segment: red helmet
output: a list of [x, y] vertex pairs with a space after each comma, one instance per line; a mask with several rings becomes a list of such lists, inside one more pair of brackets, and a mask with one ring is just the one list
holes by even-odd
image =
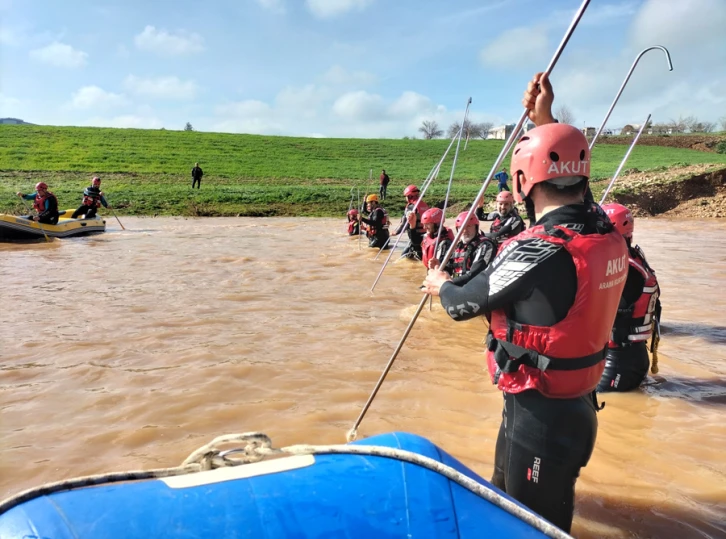
[[445, 218], [444, 212], [440, 209], [435, 207], [429, 209], [424, 212], [421, 218], [421, 224], [433, 223], [440, 226], [443, 225]]
[[348, 211], [347, 216], [350, 217], [357, 217], [359, 213], [358, 210], [354, 209], [352, 209]]
[[100, 185], [101, 181], [99, 177], [93, 177], [92, 182], [93, 184], [98, 183], [99, 183]]
[[420, 191], [417, 186], [412, 184], [412, 185], [407, 186], [404, 190], [403, 195], [407, 197], [411, 195], [416, 193], [420, 193]]
[[496, 202], [510, 202], [514, 203], [514, 199], [512, 193], [508, 191], [504, 190], [506, 191], [502, 191], [497, 195], [496, 200]]
[[38, 182], [35, 187], [36, 190], [43, 189], [47, 190], [48, 188], [47, 184], [44, 182]]
[[[462, 227], [462, 225], [466, 219], [467, 214], [470, 212], [465, 211], [460, 213], [457, 217], [456, 222], [456, 228], [458, 229]], [[467, 225], [474, 224], [478, 226], [480, 222], [475, 213], [476, 212], [472, 212], [471, 215], [466, 223]]]
[[559, 185], [571, 185], [576, 182], [578, 177], [590, 178], [590, 153], [587, 139], [579, 129], [567, 124], [553, 123], [534, 128], [521, 137], [514, 150], [511, 162], [511, 174], [513, 182], [514, 198], [520, 203], [526, 198], [535, 184], [560, 178], [567, 182]]
[[626, 238], [632, 238], [634, 227], [634, 219], [630, 210], [626, 207], [620, 204], [615, 203], [612, 203], [601, 206], [608, 216], [618, 232]]

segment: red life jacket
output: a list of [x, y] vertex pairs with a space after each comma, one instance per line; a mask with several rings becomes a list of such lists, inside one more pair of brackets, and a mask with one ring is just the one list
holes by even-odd
[[[629, 266], [637, 270], [644, 277], [644, 284], [643, 291], [630, 312], [624, 314], [618, 313], [614, 326], [613, 335], [609, 344], [610, 348], [617, 348], [639, 342], [645, 342], [652, 336], [654, 328], [654, 316], [660, 293], [659, 287], [654, 270], [649, 266], [641, 249], [637, 245], [630, 250]], [[624, 339], [627, 334], [627, 340]]]
[[[429, 234], [425, 235], [421, 243], [422, 249], [422, 261], [425, 267], [428, 269], [428, 263], [431, 258], [436, 258], [436, 254], [434, 251], [438, 234], [438, 229], [432, 238]], [[441, 243], [444, 243], [447, 239], [450, 243], [455, 237], [451, 229], [444, 227], [441, 236]]]
[[99, 188], [91, 186], [84, 189], [82, 205], [87, 206], [93, 207], [100, 208], [101, 204], [101, 199], [102, 193]]
[[[521, 221], [521, 229], [523, 230], [526, 228], [523, 221], [518, 212], [517, 208], [513, 208], [506, 216], [502, 216], [497, 211], [497, 216], [492, 223], [490, 227], [490, 233], [496, 233], [500, 231], [504, 224], [510, 217], [514, 217]], [[519, 233], [517, 232], [516, 234], [512, 234], [508, 236], [504, 236], [497, 239], [500, 243], [513, 236]]]
[[563, 227], [556, 226], [548, 232], [540, 225], [529, 229], [504, 244], [531, 237], [537, 237], [557, 245], [562, 245], [571, 255], [576, 268], [577, 290], [573, 305], [564, 319], [552, 326], [537, 326], [517, 323], [508, 318], [504, 308], [491, 313], [490, 333], [487, 338], [488, 352], [487, 357], [488, 367], [492, 381], [503, 391], [516, 394], [534, 388], [548, 398], [575, 398], [594, 391], [604, 370], [604, 359], [608, 341], [628, 272], [626, 244], [621, 235], [614, 230], [608, 233], [583, 235]]
[[[451, 270], [451, 276], [456, 277], [466, 273], [471, 270], [474, 260], [474, 254], [481, 244], [485, 241], [492, 241], [485, 237], [482, 233], [478, 233], [476, 237], [472, 241], [465, 245], [460, 240], [452, 256], [449, 267]], [[496, 243], [494, 249], [496, 253]]]
[[52, 197], [52, 198], [56, 200], [56, 206], [57, 204], [57, 199], [53, 193], [46, 191], [45, 196], [41, 197], [37, 193], [34, 201], [33, 206], [36, 211], [40, 214], [46, 211], [45, 204], [46, 200]]
[[359, 225], [358, 221], [354, 219], [348, 222], [347, 229], [348, 235], [357, 235], [359, 232]]

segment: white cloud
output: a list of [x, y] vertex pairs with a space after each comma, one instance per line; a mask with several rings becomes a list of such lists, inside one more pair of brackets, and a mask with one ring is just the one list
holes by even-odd
[[366, 86], [376, 83], [378, 79], [374, 74], [364, 71], [349, 71], [338, 65], [334, 65], [323, 75], [322, 80], [328, 84], [339, 85], [351, 85]]
[[36, 60], [56, 67], [69, 68], [74, 68], [83, 67], [87, 62], [88, 54], [82, 51], [76, 50], [72, 46], [62, 43], [56, 41], [45, 47], [33, 50], [29, 52], [30, 57]]
[[519, 27], [506, 31], [498, 36], [480, 51], [480, 60], [486, 67], [517, 69], [530, 66], [546, 64], [547, 56], [550, 52], [547, 25], [538, 25], [533, 27]]
[[111, 93], [104, 90], [97, 86], [93, 85], [83, 87], [73, 94], [71, 102], [71, 107], [79, 109], [102, 109], [120, 107], [127, 105], [128, 101], [123, 95]]
[[283, 0], [256, 0], [257, 3], [262, 7], [274, 13], [283, 14], [287, 11], [286, 10]]
[[183, 81], [176, 77], [142, 78], [130, 75], [123, 81], [126, 88], [131, 94], [160, 99], [177, 99], [179, 100], [192, 99], [197, 95], [198, 87], [194, 81]]
[[147, 25], [141, 33], [135, 36], [134, 41], [137, 48], [143, 50], [166, 56], [182, 55], [200, 52], [204, 50], [204, 41], [202, 37], [195, 33], [188, 33], [181, 30], [174, 34], [170, 33], [163, 29], [157, 29], [153, 26]]
[[[417, 130], [423, 120], [435, 120], [445, 129], [455, 121], [460, 121], [464, 110], [448, 110], [424, 95], [411, 91], [405, 91], [394, 99], [387, 99], [379, 95], [360, 90], [341, 93], [330, 87], [309, 84], [301, 87], [287, 87], [281, 90], [271, 102], [248, 100], [220, 105], [216, 110], [216, 119], [211, 120], [210, 129], [217, 131], [237, 132], [275, 135], [380, 138], [385, 137], [419, 136]], [[472, 113], [469, 118], [477, 122], [487, 120], [501, 123], [501, 119], [488, 116], [481, 113]]]
[[361, 11], [373, 3], [374, 0], [306, 0], [306, 4], [308, 8], [316, 17], [323, 18], [331, 18], [348, 12], [354, 10]]
[[151, 117], [132, 115], [123, 115], [110, 118], [96, 117], [87, 120], [83, 125], [97, 127], [133, 128], [145, 129], [157, 129], [163, 127], [163, 122], [155, 117]]
[[405, 91], [402, 95], [389, 106], [388, 111], [391, 116], [399, 118], [411, 118], [421, 114], [434, 112], [436, 108], [430, 98], [412, 91]]
[[385, 103], [383, 98], [379, 95], [360, 90], [344, 94], [335, 101], [332, 107], [333, 112], [338, 116], [344, 119], [358, 121], [368, 121], [382, 118], [385, 111]]
[[552, 74], [555, 85], [556, 104], [565, 103], [573, 109], [579, 126], [584, 121], [591, 125], [599, 125], [636, 56], [643, 48], [658, 44], [666, 46], [672, 54], [674, 71], [668, 72], [664, 54], [657, 49], [642, 56], [608, 123], [613, 129], [632, 122], [641, 123], [648, 113], [652, 113], [654, 123], [660, 123], [683, 116], [693, 115], [704, 121], [714, 121], [720, 116], [726, 102], [726, 73], [714, 67], [726, 64], [726, 45], [722, 30], [726, 25], [726, 3], [722, 0], [692, 0], [686, 3], [678, 0], [645, 0], [628, 29], [628, 37], [617, 54], [594, 46], [570, 54], [567, 64]]

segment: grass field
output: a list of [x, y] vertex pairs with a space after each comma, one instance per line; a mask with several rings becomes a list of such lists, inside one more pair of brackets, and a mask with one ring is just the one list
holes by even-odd
[[[151, 215], [340, 215], [348, 209], [351, 188], [359, 188], [362, 196], [367, 189], [377, 189], [377, 176], [384, 167], [391, 177], [387, 207], [394, 213], [403, 209], [401, 190], [409, 183], [420, 183], [448, 146], [447, 140], [346, 139], [323, 139], [151, 130], [25, 126], [0, 126], [0, 212], [21, 212], [22, 206], [14, 195], [16, 191], [29, 192], [36, 181], [45, 180], [60, 200], [61, 207], [74, 207], [80, 203], [80, 193], [92, 175], [102, 176], [104, 192], [120, 214]], [[473, 198], [503, 145], [503, 141], [469, 141], [467, 151], [460, 151], [450, 202], [468, 202]], [[726, 164], [726, 155], [674, 148], [643, 146], [635, 149], [626, 167], [642, 170], [697, 163]], [[593, 178], [607, 178], [615, 171], [626, 150], [626, 145], [596, 145], [593, 157]], [[431, 203], [443, 200], [454, 154], [453, 149], [426, 199]], [[198, 160], [205, 172], [201, 190], [191, 191], [190, 168]], [[367, 182], [370, 168], [373, 172], [373, 182]]]

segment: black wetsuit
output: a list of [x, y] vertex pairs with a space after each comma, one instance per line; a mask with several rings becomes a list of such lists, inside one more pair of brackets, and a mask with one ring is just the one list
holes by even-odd
[[[496, 446], [495, 467], [492, 483], [565, 531], [570, 531], [574, 510], [574, 487], [580, 469], [588, 463], [595, 443], [597, 428], [595, 393], [572, 399], [549, 399], [534, 389], [515, 394], [504, 394], [503, 418]], [[540, 326], [551, 326], [564, 319], [572, 306], [577, 292], [577, 273], [572, 257], [563, 247], [533, 237], [522, 240], [512, 249], [506, 249], [483, 271], [457, 283], [444, 283], [440, 289], [441, 303], [454, 320], [466, 320], [504, 308], [509, 318], [519, 323]], [[547, 213], [536, 223], [546, 226], [558, 225], [570, 227], [583, 235], [611, 229], [611, 224], [599, 206], [568, 205]]]
[[630, 265], [626, 282], [621, 298], [613, 330], [612, 340], [616, 343], [627, 343], [616, 348], [608, 348], [607, 352], [605, 369], [597, 388], [598, 392], [616, 391], [625, 392], [638, 388], [646, 377], [650, 366], [650, 359], [645, 341], [628, 343], [628, 336], [630, 332], [633, 308], [643, 292], [645, 278], [637, 269]]
[[416, 224], [414, 227], [406, 226], [407, 221], [407, 217], [413, 210], [415, 203], [407, 205], [400, 223], [394, 234], [397, 235], [401, 233], [404, 227], [406, 227], [409, 240], [409, 244], [403, 252], [401, 256], [420, 260], [422, 259], [422, 248], [421, 244], [423, 240], [425, 232], [421, 232], [421, 213], [420, 208], [416, 208]]
[[368, 233], [369, 243], [369, 247], [382, 248], [389, 238], [389, 233], [388, 229], [384, 227], [387, 218], [383, 209], [380, 206], [371, 211], [368, 218], [362, 218], [361, 221], [374, 229], [374, 234]]
[[[445, 271], [451, 275], [455, 284], [462, 286], [475, 275], [481, 272], [489, 265], [496, 255], [497, 247], [495, 243], [479, 232], [479, 237], [464, 245], [463, 241], [459, 242], [446, 267]], [[456, 275], [456, 270], [461, 266], [459, 275]], [[458, 258], [463, 258], [458, 264], [455, 262]]]
[[494, 221], [500, 219], [499, 225], [486, 234], [487, 237], [499, 243], [501, 243], [509, 238], [517, 235], [525, 230], [526, 226], [523, 220], [519, 214], [516, 208], [512, 208], [507, 215], [502, 216], [497, 212], [490, 213], [485, 220], [490, 221]]

